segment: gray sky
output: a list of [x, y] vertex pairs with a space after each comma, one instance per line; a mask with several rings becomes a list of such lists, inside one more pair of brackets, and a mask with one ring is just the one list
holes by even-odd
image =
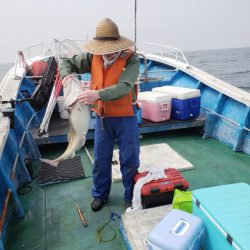
[[[137, 44], [140, 49], [144, 41], [170, 45], [181, 49], [185, 51], [190, 50], [219, 49], [223, 48], [246, 47], [250, 47], [250, 0], [144, 0], [137, 0]], [[0, 62], [12, 62], [15, 57], [16, 51], [38, 43], [50, 43], [54, 38], [61, 39], [85, 39], [87, 34], [90, 39], [94, 36], [96, 23], [105, 17], [109, 17], [117, 23], [121, 34], [134, 40], [135, 28], [134, 0], [73, 0], [69, 1], [63, 0], [0, 0]]]

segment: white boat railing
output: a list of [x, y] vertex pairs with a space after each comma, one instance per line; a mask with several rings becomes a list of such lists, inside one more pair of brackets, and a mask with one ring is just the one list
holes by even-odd
[[85, 40], [75, 40], [65, 39], [61, 41], [57, 40], [59, 39], [54, 39], [52, 43], [51, 43], [47, 46], [44, 44], [38, 44], [30, 46], [17, 52], [15, 60], [14, 71], [14, 77], [15, 79], [19, 79], [20, 77], [17, 72], [19, 67], [20, 68], [24, 68], [28, 71], [28, 63], [29, 65], [33, 62], [42, 58], [47, 58], [53, 56], [55, 57], [57, 62], [58, 62], [59, 58], [62, 57], [70, 57], [83, 51], [81, 47], [78, 43], [82, 43], [87, 40], [87, 35]]
[[28, 68], [28, 64], [27, 62], [31, 63], [31, 62], [36, 60], [35, 58], [41, 57], [47, 56], [53, 55], [53, 54], [52, 50], [48, 49], [47, 49], [45, 53], [45, 45], [43, 44], [37, 44], [28, 47], [17, 52], [15, 60], [14, 71], [14, 79], [20, 79], [21, 77], [18, 73], [18, 69], [21, 68], [26, 70], [27, 72]]
[[40, 57], [41, 58], [59, 55], [59, 56], [70, 55], [82, 52], [82, 47], [78, 44], [82, 43], [81, 44], [85, 41], [86, 41], [88, 36], [86, 34], [86, 39], [78, 40], [66, 39], [62, 40], [54, 39], [49, 45], [43, 44], [38, 44], [31, 46], [28, 47], [22, 50], [21, 49], [27, 61], [33, 61]]
[[146, 42], [145, 45], [145, 52], [162, 56], [170, 56], [170, 57], [175, 59], [175, 60], [184, 62], [188, 67], [189, 65], [189, 64], [186, 57], [181, 49], [166, 45], [159, 44]]
[[59, 58], [64, 57], [70, 57], [77, 54], [79, 54], [84, 51], [78, 43], [82, 43], [87, 40], [75, 40], [65, 39], [61, 41], [54, 39], [54, 43], [53, 48], [54, 46], [53, 52], [54, 50], [54, 55], [58, 63]]
[[48, 53], [50, 54], [54, 53], [48, 48], [46, 51], [46, 46], [43, 44], [35, 44], [37, 45], [33, 45], [21, 50], [23, 53], [26, 59], [27, 60], [32, 61], [33, 58], [37, 57], [41, 57]]

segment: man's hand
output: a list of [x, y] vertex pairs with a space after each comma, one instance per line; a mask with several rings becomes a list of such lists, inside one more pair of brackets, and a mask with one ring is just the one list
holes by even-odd
[[87, 90], [83, 92], [78, 96], [78, 101], [81, 102], [83, 102], [85, 104], [94, 104], [94, 103], [97, 99], [101, 99], [100, 98], [98, 91], [94, 90]]

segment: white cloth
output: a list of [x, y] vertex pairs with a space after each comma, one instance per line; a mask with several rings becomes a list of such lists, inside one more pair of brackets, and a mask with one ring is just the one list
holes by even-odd
[[81, 82], [76, 76], [72, 75], [69, 75], [64, 78], [62, 83], [63, 87], [64, 95], [64, 102], [65, 108], [69, 108], [73, 103], [75, 103], [80, 93], [84, 91], [85, 89]]
[[149, 170], [148, 174], [144, 177], [140, 178], [136, 183], [134, 187], [132, 203], [132, 209], [131, 207], [126, 210], [126, 212], [131, 212], [137, 210], [142, 209], [141, 198], [141, 190], [144, 184], [145, 184], [153, 180], [157, 180], [159, 179], [166, 178], [165, 172], [164, 169], [158, 168], [153, 168]]
[[121, 53], [121, 51], [117, 53], [117, 54], [113, 59], [109, 60], [107, 58], [105, 55], [102, 55], [102, 57], [104, 61], [104, 66], [105, 70], [109, 67], [117, 60]]

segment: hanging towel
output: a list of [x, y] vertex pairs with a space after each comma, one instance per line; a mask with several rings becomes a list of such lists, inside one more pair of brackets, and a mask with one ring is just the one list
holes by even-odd
[[142, 209], [141, 198], [141, 190], [144, 184], [148, 183], [153, 180], [157, 180], [159, 179], [166, 178], [165, 172], [164, 169], [160, 168], [154, 168], [150, 169], [147, 175], [139, 179], [136, 183], [134, 187], [132, 203], [132, 209], [131, 207], [126, 210], [126, 212], [130, 212]]

